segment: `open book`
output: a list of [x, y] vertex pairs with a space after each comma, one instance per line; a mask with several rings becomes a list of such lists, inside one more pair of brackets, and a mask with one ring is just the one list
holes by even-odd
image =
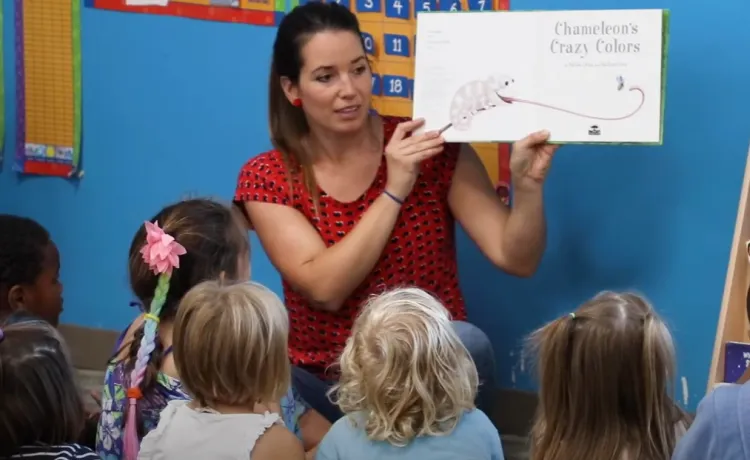
[[668, 28], [668, 13], [664, 10], [604, 10], [600, 11], [469, 12], [422, 12], [417, 17], [413, 117], [426, 119], [425, 130], [441, 130], [448, 142], [512, 142], [540, 129], [550, 130], [552, 143], [616, 143], [661, 144], [663, 136], [664, 87]]

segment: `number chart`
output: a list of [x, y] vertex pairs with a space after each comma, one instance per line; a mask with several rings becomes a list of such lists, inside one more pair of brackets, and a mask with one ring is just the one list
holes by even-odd
[[84, 0], [86, 6], [101, 9], [125, 12], [176, 16], [214, 21], [270, 26], [278, 25], [286, 10], [286, 0], [155, 0], [151, 2], [142, 2], [138, 5], [128, 4], [128, 0]]
[[[417, 44], [416, 35], [416, 15], [424, 11], [496, 11], [509, 10], [509, 0], [329, 0], [342, 4], [355, 13], [359, 20], [366, 52], [373, 65], [373, 95], [372, 102], [374, 110], [383, 115], [406, 117], [412, 117], [412, 95], [414, 72], [414, 57]], [[472, 144], [482, 160], [499, 192], [507, 201], [510, 180], [509, 161], [509, 146], [505, 144]], [[292, 0], [291, 8], [298, 4], [296, 0]], [[307, 3], [307, 0], [299, 0], [299, 4]]]

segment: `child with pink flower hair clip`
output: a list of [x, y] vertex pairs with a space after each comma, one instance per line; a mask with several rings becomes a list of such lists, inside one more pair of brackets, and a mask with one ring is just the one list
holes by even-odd
[[[131, 288], [144, 310], [122, 334], [107, 368], [102, 396], [102, 412], [97, 433], [96, 450], [101, 458], [135, 460], [143, 437], [157, 426], [162, 412], [170, 401], [191, 399], [183, 385], [172, 354], [173, 327], [180, 302], [190, 289], [206, 280], [247, 281], [250, 277], [248, 233], [241, 215], [235, 209], [211, 200], [193, 199], [179, 202], [163, 209], [139, 228], [132, 242], [129, 254], [129, 275]], [[306, 404], [291, 387], [274, 407], [290, 430], [302, 440], [306, 450], [313, 456], [315, 447], [331, 425]]]

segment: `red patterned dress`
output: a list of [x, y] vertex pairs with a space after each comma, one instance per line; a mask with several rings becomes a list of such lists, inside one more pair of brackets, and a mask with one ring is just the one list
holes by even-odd
[[[390, 239], [373, 270], [347, 300], [338, 313], [312, 309], [307, 299], [294, 290], [286, 280], [282, 280], [285, 299], [290, 315], [289, 355], [293, 364], [303, 366], [321, 375], [340, 355], [361, 304], [370, 296], [392, 288], [407, 286], [416, 286], [434, 294], [446, 305], [455, 320], [466, 320], [464, 301], [459, 285], [456, 255], [454, 220], [449, 208], [447, 198], [458, 157], [459, 144], [446, 144], [445, 152], [424, 162], [413, 190], [404, 203]], [[301, 180], [292, 180], [293, 191], [290, 195], [285, 166], [279, 152], [272, 150], [250, 159], [240, 171], [234, 201], [239, 204], [251, 201], [267, 202], [292, 207], [301, 212], [316, 229], [327, 246], [331, 247], [347, 235], [374, 201], [382, 194], [386, 183], [387, 173], [385, 157], [371, 186], [359, 199], [349, 203], [342, 203], [320, 191], [319, 216], [315, 215], [311, 194], [304, 187]], [[384, 138], [386, 144], [398, 123], [405, 119], [384, 117]]]

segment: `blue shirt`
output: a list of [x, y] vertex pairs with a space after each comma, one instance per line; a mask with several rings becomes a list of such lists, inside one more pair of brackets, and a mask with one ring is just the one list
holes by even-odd
[[357, 417], [353, 414], [342, 418], [335, 423], [319, 445], [316, 460], [344, 460], [348, 459], [365, 460], [389, 460], [393, 459], [416, 460], [426, 459], [433, 460], [504, 460], [504, 457], [498, 432], [490, 420], [482, 411], [475, 409], [462, 416], [454, 431], [444, 436], [425, 436], [417, 438], [405, 447], [398, 447], [382, 441], [369, 441], [363, 429], [354, 426], [351, 417]]
[[742, 385], [730, 384], [717, 387], [702, 400], [698, 407], [695, 420], [685, 435], [677, 444], [672, 460], [706, 460], [710, 459], [725, 460], [743, 460], [750, 459], [750, 383]]

